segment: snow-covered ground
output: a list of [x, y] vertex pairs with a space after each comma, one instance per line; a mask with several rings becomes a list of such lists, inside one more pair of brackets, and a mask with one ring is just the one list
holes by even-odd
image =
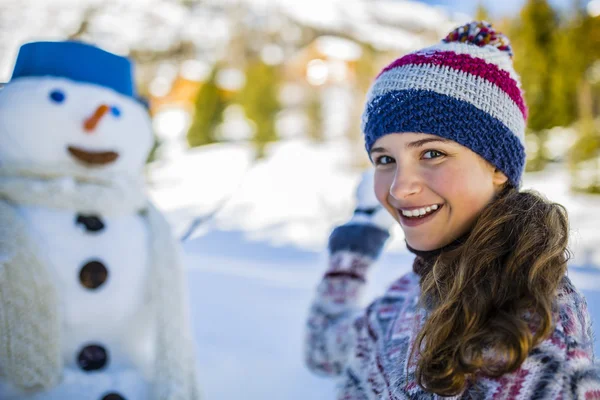
[[[276, 399], [297, 400], [334, 398], [334, 381], [311, 375], [303, 366], [302, 343], [304, 321], [313, 292], [326, 264], [326, 241], [332, 227], [348, 218], [353, 208], [353, 192], [360, 173], [347, 156], [351, 153], [344, 141], [331, 141], [316, 146], [299, 139], [273, 144], [266, 159], [257, 163], [252, 163], [252, 151], [245, 145], [214, 145], [190, 151], [175, 160], [151, 165], [149, 171], [153, 197], [161, 209], [166, 211], [178, 234], [183, 236], [194, 216], [206, 215], [217, 209], [213, 217], [204, 222], [185, 243], [194, 326], [204, 390], [207, 399]], [[568, 193], [568, 175], [559, 166], [542, 173], [525, 176], [524, 188], [534, 188], [567, 207], [571, 219], [573, 259], [569, 275], [586, 296], [596, 325], [600, 323], [600, 198]], [[366, 301], [383, 291], [387, 284], [410, 268], [412, 258], [404, 249], [401, 232], [398, 228], [372, 275]], [[600, 343], [596, 343], [596, 352], [600, 354]]]

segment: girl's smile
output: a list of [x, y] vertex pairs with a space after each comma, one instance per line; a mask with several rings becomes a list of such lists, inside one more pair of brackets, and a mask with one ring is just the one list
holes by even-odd
[[397, 219], [403, 227], [415, 227], [426, 223], [433, 219], [443, 207], [443, 205], [434, 204], [432, 205], [412, 208], [408, 208], [398, 209], [398, 215]]

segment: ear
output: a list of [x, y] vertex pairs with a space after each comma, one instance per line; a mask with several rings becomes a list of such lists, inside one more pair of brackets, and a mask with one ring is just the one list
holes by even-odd
[[495, 168], [493, 174], [492, 180], [495, 187], [500, 187], [504, 185], [508, 180], [507, 176], [501, 171], [499, 169]]

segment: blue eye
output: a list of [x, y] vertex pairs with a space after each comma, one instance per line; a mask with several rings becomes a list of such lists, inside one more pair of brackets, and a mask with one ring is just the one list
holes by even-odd
[[377, 157], [375, 160], [375, 165], [385, 165], [393, 163], [395, 160], [391, 157], [384, 155], [383, 156]]
[[53, 102], [60, 103], [64, 102], [66, 96], [63, 91], [56, 89], [52, 91], [51, 91], [49, 95], [50, 98]]
[[111, 108], [111, 112], [113, 116], [118, 117], [121, 115], [121, 112], [119, 108], [115, 106], [112, 106]]
[[[445, 154], [439, 151], [435, 150], [428, 150], [423, 153], [423, 158], [428, 159], [435, 159], [444, 156]], [[424, 156], [428, 154], [431, 156], [427, 157], [426, 157]]]

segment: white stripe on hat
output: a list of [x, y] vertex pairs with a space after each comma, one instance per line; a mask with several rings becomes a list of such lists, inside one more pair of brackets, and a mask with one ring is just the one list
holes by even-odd
[[439, 43], [415, 52], [413, 54], [420, 54], [445, 51], [451, 51], [457, 54], [468, 54], [474, 57], [482, 59], [489, 63], [493, 64], [506, 71], [517, 84], [520, 89], [521, 87], [520, 78], [514, 69], [512, 61], [509, 55], [504, 51], [500, 50], [494, 46], [488, 45], [481, 47], [471, 44], [456, 42], [439, 42]]

